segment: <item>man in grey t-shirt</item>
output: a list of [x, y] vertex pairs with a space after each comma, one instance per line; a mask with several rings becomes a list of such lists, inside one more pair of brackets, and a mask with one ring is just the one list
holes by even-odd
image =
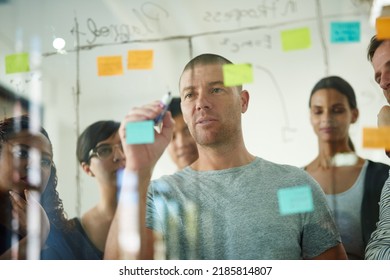
[[[125, 118], [120, 129], [120, 133], [126, 156], [126, 171], [138, 173], [140, 200], [148, 204], [141, 203], [141, 216], [147, 215], [146, 223], [141, 217], [141, 244], [140, 258], [151, 258], [150, 244], [152, 229], [163, 234], [166, 244], [167, 258], [194, 259], [345, 259], [346, 255], [323, 194], [318, 184], [303, 171], [295, 167], [275, 164], [261, 159], [249, 153], [244, 144], [241, 121], [241, 115], [247, 111], [249, 100], [249, 93], [240, 86], [229, 87], [224, 85], [222, 65], [233, 63], [219, 55], [203, 54], [192, 59], [185, 67], [179, 83], [183, 116], [188, 127], [197, 144], [199, 154], [199, 158], [187, 168], [170, 176], [164, 176], [158, 180], [150, 182], [151, 174], [154, 166], [171, 139], [173, 123], [169, 113], [165, 115], [161, 134], [155, 133], [155, 143], [145, 145], [126, 145], [125, 123], [156, 118], [164, 109], [157, 102], [132, 109]], [[290, 215], [280, 215], [278, 196], [280, 189], [303, 186], [313, 199], [314, 209]], [[119, 258], [121, 249], [117, 243], [118, 227], [116, 218], [111, 229], [106, 247], [105, 259]]]

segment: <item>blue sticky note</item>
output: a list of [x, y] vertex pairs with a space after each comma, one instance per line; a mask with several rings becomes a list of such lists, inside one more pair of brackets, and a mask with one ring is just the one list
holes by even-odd
[[278, 198], [280, 214], [283, 215], [295, 214], [300, 213], [309, 212], [313, 211], [314, 207], [313, 202], [312, 191], [309, 186], [305, 185], [306, 186], [297, 186], [280, 189], [277, 194]]
[[154, 142], [154, 124], [153, 120], [146, 120], [148, 121], [132, 122], [128, 122], [126, 125], [126, 143], [129, 144], [149, 144]]
[[333, 43], [349, 43], [360, 42], [360, 22], [331, 22], [330, 29], [331, 34], [330, 35], [332, 44]]

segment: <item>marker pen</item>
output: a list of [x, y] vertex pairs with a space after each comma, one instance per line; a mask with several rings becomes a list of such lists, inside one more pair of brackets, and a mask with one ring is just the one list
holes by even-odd
[[154, 120], [155, 127], [156, 126], [160, 126], [161, 123], [167, 111], [169, 106], [172, 99], [172, 97], [171, 92], [169, 92], [165, 95], [164, 95], [160, 102], [161, 106], [162, 106], [163, 110]]

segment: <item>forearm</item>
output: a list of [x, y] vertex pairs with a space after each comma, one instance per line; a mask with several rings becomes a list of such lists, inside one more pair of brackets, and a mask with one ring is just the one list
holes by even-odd
[[[125, 171], [123, 184], [128, 184], [131, 176], [138, 175], [138, 186], [132, 187], [123, 185], [114, 219], [112, 222], [108, 235], [105, 250], [104, 259], [151, 259], [153, 256], [153, 235], [145, 228], [146, 201], [147, 191], [150, 181], [152, 172], [150, 168], [136, 173], [132, 171]], [[130, 242], [138, 242], [135, 240], [128, 240], [134, 238], [126, 231], [125, 227], [129, 225], [123, 225], [123, 217], [131, 223], [135, 217], [138, 224], [133, 224], [138, 230], [137, 234], [139, 235], [140, 241], [140, 247], [138, 252], [129, 252], [123, 244], [127, 244]], [[129, 197], [132, 195], [131, 191], [138, 191], [138, 205], [130, 205], [133, 201], [129, 201]], [[124, 189], [125, 187], [129, 187], [130, 189]], [[134, 213], [129, 213], [130, 210]]]
[[150, 183], [151, 174], [152, 174], [151, 170], [144, 170], [140, 175], [140, 186], [139, 191], [140, 199], [139, 210], [140, 208], [139, 215], [139, 224], [141, 241], [141, 245], [139, 259], [153, 259], [154, 253], [154, 240], [153, 231], [146, 227], [146, 209], [147, 193], [148, 187]]

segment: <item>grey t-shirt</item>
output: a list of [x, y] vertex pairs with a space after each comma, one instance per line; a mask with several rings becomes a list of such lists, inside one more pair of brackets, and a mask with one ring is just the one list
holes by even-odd
[[[240, 167], [214, 171], [196, 171], [188, 167], [176, 173], [151, 182], [148, 192], [146, 223], [149, 228], [162, 232], [166, 243], [167, 258], [172, 259], [293, 259], [312, 258], [335, 246], [340, 243], [340, 237], [325, 199], [325, 195], [318, 184], [304, 171], [296, 167], [276, 164], [256, 157], [250, 164]], [[280, 188], [306, 185], [311, 188], [314, 206], [314, 211], [289, 215], [280, 215], [279, 210], [277, 193]]]

